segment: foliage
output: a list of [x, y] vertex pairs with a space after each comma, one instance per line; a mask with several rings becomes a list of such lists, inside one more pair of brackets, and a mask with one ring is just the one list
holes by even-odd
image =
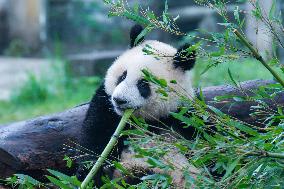
[[28, 73], [28, 78], [19, 88], [15, 88], [9, 101], [0, 101], [0, 123], [4, 123], [10, 121], [17, 121], [41, 115], [65, 110], [81, 103], [87, 102], [94, 91], [99, 84], [101, 80], [99, 77], [73, 77], [68, 69], [68, 62], [62, 58], [61, 46], [57, 44], [54, 58], [50, 59], [48, 69], [43, 70], [42, 76], [40, 77], [32, 73]]
[[[253, 91], [254, 95], [248, 95], [235, 80], [232, 74], [236, 71], [228, 68], [228, 75], [234, 85], [242, 92], [243, 96], [231, 96], [217, 97], [216, 100], [223, 100], [232, 99], [235, 103], [246, 101], [255, 102], [256, 106], [251, 107], [254, 112], [251, 114], [262, 123], [263, 127], [249, 124], [227, 115], [213, 107], [206, 105], [204, 101], [199, 99], [189, 100], [184, 94], [180, 94], [182, 100], [186, 106], [182, 107], [180, 113], [171, 113], [175, 118], [185, 123], [185, 127], [194, 127], [197, 131], [195, 141], [189, 141], [176, 137], [176, 141], [169, 143], [165, 140], [163, 146], [169, 146], [173, 145], [178, 146], [182, 154], [189, 156], [189, 162], [203, 171], [194, 181], [186, 180], [199, 188], [261, 188], [280, 187], [283, 183], [283, 175], [284, 171], [283, 167], [284, 149], [282, 136], [284, 119], [283, 114], [283, 106], [275, 104], [276, 108], [271, 108], [267, 105], [265, 100], [269, 99], [273, 100], [278, 93], [283, 91], [281, 84], [275, 84], [264, 87], [260, 87], [257, 91]], [[209, 33], [210, 39], [204, 39], [197, 37], [200, 41], [195, 45], [198, 50], [198, 55], [203, 59], [207, 59], [209, 63], [204, 73], [216, 66], [225, 62], [250, 57], [254, 58], [259, 61], [276, 77], [280, 83], [283, 79], [283, 73], [275, 52], [273, 52], [271, 61], [266, 62], [262, 58], [254, 49], [243, 35], [242, 29], [244, 21], [238, 6], [235, 9], [234, 14], [235, 20], [230, 20], [228, 14], [226, 1], [212, 0], [196, 0], [197, 3], [215, 10], [223, 19], [224, 23], [218, 23], [225, 28], [222, 33]], [[136, 6], [132, 9], [126, 5], [125, 1], [121, 0], [119, 1], [106, 1], [111, 7], [110, 16], [123, 16], [145, 25], [148, 30], [158, 28], [173, 34], [180, 35], [186, 35], [178, 29], [175, 24], [176, 19], [169, 15], [166, 1], [165, 8], [161, 16], [155, 15], [151, 10]], [[275, 39], [277, 46], [282, 47], [282, 42], [276, 27], [284, 28], [276, 15], [275, 12], [276, 1], [274, 1], [270, 11], [269, 16], [265, 14], [257, 1], [248, 1], [253, 5], [254, 9], [251, 14], [265, 23]], [[149, 149], [141, 149], [141, 139], [130, 140], [131, 145], [136, 151], [139, 157], [143, 157], [149, 160], [154, 158], [156, 163], [152, 161], [147, 161], [151, 167], [156, 167], [164, 169], [168, 169], [167, 165], [161, 164], [160, 156]], [[167, 92], [172, 92], [174, 83], [168, 84], [161, 78], [157, 78], [146, 70], [142, 70], [146, 79], [161, 87], [157, 90], [161, 95], [161, 99], [167, 97]], [[143, 50], [145, 54], [159, 58], [159, 52], [151, 47], [147, 47]], [[163, 179], [158, 179], [159, 181], [152, 183], [152, 187], [157, 185], [161, 186]], [[206, 45], [214, 46], [213, 51], [209, 51], [205, 49]], [[143, 183], [150, 182], [153, 177], [147, 176]], [[151, 140], [152, 134], [141, 138]], [[279, 70], [276, 74], [271, 66]], [[240, 35], [236, 35], [236, 30], [240, 31]], [[161, 141], [164, 138], [159, 138], [155, 140]], [[218, 177], [212, 175], [217, 173]], [[159, 148], [160, 151], [165, 148]]]
[[13, 56], [18, 57], [30, 54], [31, 48], [28, 47], [24, 42], [19, 39], [15, 39], [13, 40], [9, 43], [9, 45], [6, 50], [5, 48], [4, 55], [10, 56]]
[[[107, 15], [104, 14], [107, 8], [100, 0], [92, 0], [88, 1], [84, 0], [73, 0], [60, 3], [54, 3], [57, 1], [49, 1], [48, 3], [50, 8], [47, 17], [50, 23], [48, 32], [51, 42], [53, 42], [57, 40], [61, 40], [65, 49], [70, 52], [68, 54], [76, 52], [76, 53], [81, 52], [83, 53], [91, 48], [99, 49], [103, 50], [107, 48], [115, 49], [127, 45], [126, 41], [120, 36], [124, 35], [122, 23], [120, 19], [107, 20]], [[110, 41], [107, 44], [106, 41]]]
[[[174, 148], [188, 158], [188, 162], [201, 171], [195, 178], [186, 169], [182, 169], [186, 187], [203, 188], [283, 188], [284, 182], [284, 136], [284, 106], [274, 103], [274, 107], [268, 106], [267, 101], [273, 101], [278, 94], [284, 92], [283, 87], [280, 83], [271, 84], [252, 91], [244, 91], [234, 77], [234, 73], [240, 71], [228, 67], [227, 74], [234, 87], [239, 89], [242, 95], [238, 96], [234, 95], [220, 96], [213, 99], [217, 102], [230, 100], [234, 103], [251, 102], [256, 105], [251, 106], [252, 114], [258, 124], [250, 124], [225, 114], [219, 110], [206, 104], [201, 89], [200, 98], [189, 99], [186, 94], [178, 94], [183, 104], [178, 112], [171, 114], [178, 120], [182, 121], [185, 127], [194, 127], [196, 131], [194, 140], [187, 140], [180, 136], [169, 128], [160, 128], [169, 132], [172, 140], [167, 140], [167, 138], [148, 131], [147, 128], [156, 126], [149, 125], [142, 119], [133, 117], [131, 124], [135, 129], [124, 132], [131, 137], [126, 143], [132, 147], [139, 158], [144, 158], [151, 168], [157, 168], [166, 172], [177, 169], [172, 163], [163, 161], [163, 157]], [[209, 39], [196, 37], [199, 41], [195, 46], [198, 51], [198, 57], [208, 64], [203, 72], [204, 73], [221, 64], [235, 60], [241, 60], [248, 57], [257, 59], [255, 66], [259, 66], [260, 57], [252, 51], [253, 47], [246, 44], [234, 32], [236, 28], [244, 37], [242, 30], [244, 21], [237, 6], [234, 12], [234, 20], [230, 20], [227, 9], [227, 2], [223, 0], [194, 0], [199, 4], [214, 9], [225, 22], [218, 24], [225, 29], [220, 33], [209, 33]], [[147, 26], [144, 35], [158, 28], [170, 33], [183, 36], [187, 35], [179, 30], [175, 23], [176, 19], [169, 14], [166, 1], [162, 16], [158, 16], [148, 8], [145, 9], [136, 4], [130, 8], [125, 0], [112, 1], [105, 0], [105, 3], [111, 7], [110, 16], [122, 16]], [[173, 184], [173, 178], [167, 174], [155, 174], [147, 174], [141, 178], [141, 182], [136, 185], [130, 185], [123, 178], [109, 179], [104, 177], [105, 184], [104, 188], [170, 188]], [[264, 14], [257, 0], [248, 0], [255, 8], [250, 14], [266, 23], [275, 40], [276, 45], [281, 49], [282, 41], [275, 26], [283, 28], [282, 24], [275, 13], [275, 0], [268, 15]], [[173, 85], [179, 85], [174, 80], [169, 83], [162, 78], [158, 78], [147, 70], [142, 70], [145, 79], [157, 85], [161, 98], [166, 100], [168, 92], [175, 92]], [[79, 181], [74, 177], [67, 176], [55, 171], [49, 171], [52, 176], [46, 176], [53, 184], [62, 188], [75, 188], [79, 186]], [[276, 73], [282, 80], [284, 76], [284, 69], [279, 63], [274, 51], [268, 67], [280, 70]], [[159, 52], [148, 46], [144, 51], [147, 55], [159, 58]], [[152, 148], [142, 148], [144, 144], [152, 141], [159, 143]], [[113, 163], [116, 168], [127, 174], [128, 170], [118, 163]], [[204, 47], [208, 45], [215, 45], [213, 49], [209, 50]], [[14, 179], [14, 183], [23, 184]], [[37, 182], [31, 181], [29, 183], [37, 184]]]
[[[94, 92], [96, 88], [100, 82], [100, 78], [94, 77], [88, 78], [80, 78], [72, 79], [73, 86], [68, 87], [64, 86], [64, 92], [58, 93], [49, 93], [45, 99], [39, 98], [35, 101], [27, 102], [23, 101], [23, 98], [19, 96], [15, 99], [11, 101], [5, 102], [7, 101], [0, 101], [0, 124], [1, 124], [13, 121], [18, 121], [32, 118], [37, 116], [44, 115], [56, 112], [63, 111], [69, 108], [77, 106], [78, 104], [87, 102], [90, 98], [90, 97]], [[45, 84], [41, 83], [41, 87], [46, 88]], [[30, 99], [30, 96], [27, 97]]]
[[44, 101], [51, 95], [47, 87], [47, 84], [43, 82], [36, 78], [36, 76], [32, 74], [28, 74], [28, 79], [26, 83], [20, 88], [12, 95], [11, 100], [14, 103], [20, 104], [29, 103], [34, 103]]

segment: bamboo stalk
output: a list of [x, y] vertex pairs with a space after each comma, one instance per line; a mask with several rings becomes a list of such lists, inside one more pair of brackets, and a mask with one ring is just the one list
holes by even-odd
[[263, 58], [258, 52], [249, 42], [237, 29], [234, 29], [233, 31], [235, 34], [245, 46], [247, 46], [251, 52], [252, 52], [254, 57], [264, 65], [262, 66], [265, 66], [275, 78], [284, 88], [284, 80], [279, 76], [276, 71], [271, 68]]
[[85, 189], [86, 188], [88, 184], [96, 174], [111, 151], [117, 142], [118, 138], [125, 126], [127, 121], [133, 112], [135, 110], [129, 109], [131, 110], [126, 110], [123, 116], [120, 121], [118, 126], [114, 133], [109, 142], [105, 148], [101, 155], [91, 170], [86, 177], [82, 183], [80, 188], [83, 189]]
[[248, 151], [240, 149], [241, 150], [236, 150], [239, 151], [241, 153], [245, 153], [245, 155], [250, 156], [264, 157], [275, 158], [280, 159], [284, 159], [284, 153], [276, 153], [264, 151]]

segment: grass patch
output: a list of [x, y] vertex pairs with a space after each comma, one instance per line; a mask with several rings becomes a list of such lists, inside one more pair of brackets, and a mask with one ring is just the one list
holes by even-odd
[[34, 75], [28, 72], [28, 79], [24, 82], [22, 86], [14, 90], [13, 94], [11, 96], [10, 101], [0, 101], [0, 124], [3, 124], [33, 118], [39, 116], [62, 111], [80, 104], [89, 101], [92, 95], [102, 80], [97, 77], [72, 77], [69, 71], [67, 62], [60, 58], [51, 59], [49, 69], [42, 73], [42, 77], [38, 78]]
[[[28, 119], [34, 118], [34, 117], [62, 111], [75, 106], [89, 101], [96, 88], [97, 88], [100, 82], [100, 79], [96, 77], [92, 77], [90, 78], [86, 78], [76, 79], [71, 82], [75, 85], [73, 87], [69, 87], [63, 91], [55, 95], [43, 95], [44, 98], [40, 100], [36, 94], [28, 96], [22, 94], [26, 94], [21, 92], [21, 96], [16, 97], [12, 98], [12, 100], [8, 102], [0, 101], [0, 124]], [[35, 99], [30, 103], [25, 101], [21, 103], [20, 98], [25, 99]], [[39, 90], [40, 94], [42, 94], [42, 90]]]
[[231, 70], [233, 78], [237, 81], [244, 81], [258, 79], [265, 79], [269, 80], [273, 79], [270, 73], [266, 68], [261, 65], [261, 63], [255, 60], [251, 59], [243, 59], [243, 61], [235, 61], [219, 64], [218, 66], [210, 68], [208, 71], [201, 75], [201, 74], [205, 69], [208, 64], [208, 63], [201, 60], [199, 60], [196, 64], [194, 78], [195, 82], [194, 85], [200, 87], [210, 86], [214, 86], [224, 84], [231, 83], [230, 76], [229, 78], [228, 72], [228, 68]]

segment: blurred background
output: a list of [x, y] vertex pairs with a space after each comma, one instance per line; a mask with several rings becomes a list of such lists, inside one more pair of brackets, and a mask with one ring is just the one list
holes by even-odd
[[[115, 58], [128, 47], [128, 36], [129, 30], [134, 23], [121, 18], [115, 17], [108, 18], [108, 8], [104, 5], [102, 0], [0, 0], [0, 124], [31, 118], [37, 116], [65, 110], [66, 109], [88, 101], [101, 81], [106, 70]], [[233, 74], [237, 81], [241, 81], [253, 79], [271, 79], [270, 74], [255, 61], [247, 59], [239, 62], [233, 62], [222, 64], [201, 75], [206, 66], [206, 61], [199, 60], [195, 72], [195, 87], [201, 87], [229, 83], [228, 68], [234, 70]], [[168, 0], [170, 14], [181, 16], [177, 22], [182, 31], [195, 35], [201, 35], [200, 31], [216, 32], [220, 30], [217, 22], [223, 22], [213, 10], [197, 5], [193, 1], [185, 0]], [[245, 32], [252, 42], [264, 53], [264, 49], [272, 49], [272, 40], [263, 29], [263, 25], [248, 16], [245, 25]], [[171, 44], [176, 47], [182, 43], [190, 41], [191, 39], [174, 36], [161, 31], [155, 31], [147, 38], [160, 40]], [[147, 6], [158, 13], [163, 10], [165, 1], [161, 0], [135, 0], [140, 4]], [[232, 17], [237, 1], [231, 1], [228, 5], [229, 13]], [[251, 10], [250, 6], [246, 3], [238, 4], [240, 10]], [[272, 1], [261, 0], [263, 7], [270, 8]], [[284, 6], [279, 2], [277, 9], [281, 10]], [[282, 57], [284, 53], [279, 51], [279, 56]], [[136, 1], [130, 0], [130, 4]]]

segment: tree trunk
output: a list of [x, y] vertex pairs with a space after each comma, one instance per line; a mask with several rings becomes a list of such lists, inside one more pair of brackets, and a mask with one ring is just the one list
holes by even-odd
[[[63, 144], [72, 145], [77, 142], [80, 136], [82, 123], [89, 104], [84, 104], [63, 112], [52, 115], [39, 117], [31, 120], [14, 123], [2, 126], [0, 126], [0, 177], [4, 178], [14, 173], [25, 173], [38, 178], [45, 174], [44, 170], [48, 168], [67, 172], [66, 163], [63, 159], [66, 152], [63, 148]], [[252, 102], [233, 102], [228, 100], [216, 103], [212, 101], [215, 96], [236, 94], [237, 95], [242, 95], [236, 88], [226, 85], [221, 86], [207, 87], [202, 90], [204, 96], [207, 103], [219, 109], [225, 113], [240, 119], [246, 122], [260, 125], [262, 123], [256, 123], [254, 118], [250, 117], [251, 110], [250, 109], [251, 105], [256, 105]], [[242, 89], [252, 96], [251, 90], [263, 85], [272, 83], [273, 81], [256, 80], [241, 83]], [[266, 101], [273, 107], [277, 104], [284, 105], [284, 93], [280, 93], [274, 100], [276, 101]]]

